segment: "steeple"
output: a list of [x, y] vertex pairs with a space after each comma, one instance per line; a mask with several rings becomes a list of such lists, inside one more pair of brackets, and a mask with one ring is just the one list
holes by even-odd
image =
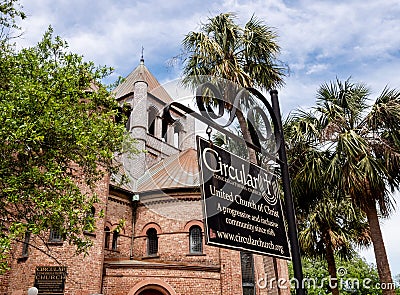
[[144, 47], [142, 46], [141, 56], [140, 63], [142, 65], [144, 65]]
[[147, 69], [145, 68], [144, 61], [144, 55], [143, 57], [144, 51], [144, 47], [142, 46], [141, 56], [140, 63], [138, 67], [139, 71], [138, 80], [135, 82], [143, 82], [147, 83], [145, 76], [145, 72]]
[[149, 71], [144, 63], [144, 48], [142, 48], [142, 54], [140, 59], [140, 63], [126, 78], [121, 84], [116, 87], [113, 91], [117, 100], [121, 98], [126, 98], [129, 94], [133, 94], [135, 90], [135, 86], [136, 82], [145, 82], [148, 86], [147, 91], [161, 100], [166, 103], [172, 102], [172, 98], [170, 96], [160, 84], [150, 71]]
[[[136, 139], [136, 147], [139, 151], [143, 151], [146, 149], [147, 135], [147, 127], [148, 119], [147, 104], [148, 84], [146, 81], [146, 72], [147, 70], [144, 64], [144, 60], [142, 55], [140, 63], [134, 72], [137, 72], [135, 79], [131, 81], [131, 86], [133, 97], [131, 101], [131, 104], [133, 108], [131, 115], [129, 118], [130, 122], [130, 130], [132, 137]], [[141, 152], [132, 159], [127, 159], [123, 162], [125, 170], [130, 177], [131, 187], [136, 191], [137, 181], [144, 173], [146, 170], [146, 158], [145, 153]]]

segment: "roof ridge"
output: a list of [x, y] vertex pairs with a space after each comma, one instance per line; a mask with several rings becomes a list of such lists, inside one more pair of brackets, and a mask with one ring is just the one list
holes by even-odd
[[147, 83], [148, 87], [147, 92], [152, 94], [166, 103], [172, 102], [173, 100], [169, 94], [160, 83], [157, 79], [150, 71], [142, 61], [135, 69], [131, 71], [121, 84], [120, 84], [112, 91], [117, 99], [127, 95], [134, 92], [134, 84], [139, 81], [143, 81]]
[[155, 188], [186, 187], [191, 187], [200, 185], [199, 184], [197, 158], [193, 153], [197, 150], [189, 148], [172, 155], [160, 161], [148, 169], [143, 176], [138, 179], [138, 189], [141, 191], [153, 190]]

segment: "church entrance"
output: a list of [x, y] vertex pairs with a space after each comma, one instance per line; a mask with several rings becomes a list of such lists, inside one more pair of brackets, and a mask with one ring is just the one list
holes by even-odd
[[151, 289], [149, 290], [145, 290], [139, 293], [138, 295], [165, 295], [159, 291], [155, 290], [151, 290]]
[[163, 281], [159, 279], [149, 279], [139, 283], [134, 287], [133, 287], [129, 293], [129, 295], [167, 295], [176, 294], [172, 287]]

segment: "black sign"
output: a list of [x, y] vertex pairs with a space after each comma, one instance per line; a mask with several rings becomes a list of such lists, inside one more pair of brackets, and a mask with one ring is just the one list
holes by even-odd
[[290, 254], [285, 226], [278, 189], [278, 185], [273, 171], [268, 171], [246, 161], [215, 145], [203, 139], [198, 136], [197, 145], [199, 164], [202, 178], [201, 193], [202, 191], [206, 239], [206, 244], [237, 249], [286, 259], [290, 259]]
[[37, 266], [35, 274], [35, 282], [34, 286], [39, 290], [39, 295], [55, 295], [64, 294], [65, 279], [67, 274], [67, 266]]

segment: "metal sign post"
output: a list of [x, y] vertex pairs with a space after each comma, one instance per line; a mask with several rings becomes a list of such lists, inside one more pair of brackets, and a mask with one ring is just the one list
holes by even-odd
[[303, 287], [303, 275], [301, 259], [299, 247], [298, 234], [297, 230], [295, 213], [292, 194], [288, 169], [288, 165], [285, 145], [284, 142], [284, 136], [282, 127], [282, 123], [280, 109], [278, 97], [278, 92], [274, 90], [270, 92], [273, 110], [277, 119], [279, 131], [281, 135], [281, 139], [282, 143], [278, 152], [279, 152], [282, 180], [285, 202], [286, 213], [288, 225], [288, 232], [290, 244], [292, 251], [292, 257], [294, 276], [299, 286], [296, 290], [296, 295], [304, 295], [305, 291]]
[[[201, 114], [194, 111], [188, 107], [178, 102], [172, 102], [164, 108], [163, 118], [171, 123], [175, 122], [172, 113], [176, 112], [190, 115], [234, 140], [243, 142], [250, 148], [280, 164], [285, 204], [285, 210], [288, 228], [288, 235], [290, 243], [290, 250], [292, 258], [294, 273], [294, 278], [297, 282], [296, 289], [296, 295], [304, 295], [303, 277], [296, 222], [288, 168], [287, 159], [278, 98], [278, 92], [275, 90], [270, 91], [272, 106], [268, 101], [260, 92], [253, 88], [243, 88], [235, 92], [235, 97], [228, 102], [224, 100], [219, 87], [214, 83], [206, 82], [198, 86], [196, 94], [196, 102]], [[264, 113], [263, 109], [258, 106], [246, 106], [248, 130], [252, 140], [245, 140], [237, 135], [230, 132], [226, 129], [234, 120], [239, 111], [243, 117], [243, 112], [240, 108], [240, 103], [251, 95], [255, 96], [260, 101], [268, 112], [272, 122], [269, 122], [268, 116]], [[264, 121], [263, 130], [266, 134], [263, 135], [258, 125], [255, 120], [256, 115]], [[264, 143], [270, 143], [274, 143], [274, 147], [272, 151], [266, 149]], [[224, 118], [224, 116], [228, 118], [226, 123], [222, 124], [218, 123], [218, 119]], [[228, 117], [223, 113], [228, 105], [229, 111]], [[214, 107], [204, 103], [204, 101], [212, 102]], [[213, 112], [215, 108], [219, 111], [217, 113]], [[243, 245], [237, 248], [243, 249]], [[277, 151], [278, 157], [275, 156]], [[226, 88], [226, 81], [224, 85]]]

